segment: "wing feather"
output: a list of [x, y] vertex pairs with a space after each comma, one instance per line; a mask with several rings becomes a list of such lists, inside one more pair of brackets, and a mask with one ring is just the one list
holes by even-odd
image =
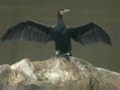
[[85, 45], [95, 43], [101, 42], [107, 44], [111, 45], [111, 43], [112, 45], [111, 40], [109, 36], [104, 30], [104, 29], [95, 23], [93, 22], [87, 24], [86, 25], [75, 27], [68, 28], [68, 32], [69, 32], [71, 38], [76, 41], [82, 43], [80, 44]]
[[30, 20], [26, 21], [19, 23], [16, 25], [9, 29], [8, 30], [3, 36], [2, 39], [2, 41], [13, 40], [21, 40], [34, 41], [38, 42], [47, 43], [49, 41], [53, 40], [52, 35], [53, 34], [52, 30], [53, 28], [49, 26], [41, 24], [38, 23]]

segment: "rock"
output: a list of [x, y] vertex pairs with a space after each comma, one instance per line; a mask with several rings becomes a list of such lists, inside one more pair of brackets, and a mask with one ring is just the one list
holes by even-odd
[[0, 65], [0, 88], [5, 88], [6, 86], [4, 85], [7, 85], [8, 80], [9, 76], [11, 69], [10, 71], [10, 66], [8, 65]]
[[95, 67], [89, 63], [81, 59], [70, 57], [69, 60], [63, 57], [59, 57], [61, 58], [52, 58], [48, 60], [31, 62], [28, 58], [24, 59], [10, 66], [11, 65], [0, 65], [0, 90], [120, 90], [120, 74], [115, 72], [110, 71], [106, 69], [100, 68]]

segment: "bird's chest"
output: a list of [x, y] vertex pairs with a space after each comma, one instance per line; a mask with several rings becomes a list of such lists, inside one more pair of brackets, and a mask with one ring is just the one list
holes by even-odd
[[65, 26], [63, 25], [59, 25], [55, 27], [54, 29], [54, 33], [53, 37], [54, 35], [54, 39], [57, 43], [57, 41], [62, 42], [67, 40], [68, 39], [69, 39], [68, 33]]
[[68, 33], [67, 33], [66, 29], [62, 29], [62, 27], [59, 31], [59, 29], [54, 32], [54, 38], [57, 39], [61, 39], [59, 40], [63, 39], [66, 39], [68, 37]]

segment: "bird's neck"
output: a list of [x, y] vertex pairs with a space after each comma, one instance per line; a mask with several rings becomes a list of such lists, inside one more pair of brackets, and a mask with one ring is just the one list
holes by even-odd
[[57, 23], [60, 25], [64, 25], [63, 16], [59, 14], [58, 15], [58, 19]]

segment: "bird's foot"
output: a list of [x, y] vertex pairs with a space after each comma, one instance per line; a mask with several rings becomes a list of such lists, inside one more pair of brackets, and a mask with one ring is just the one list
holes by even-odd
[[71, 53], [63, 53], [59, 54], [55, 54], [57, 55], [53, 58], [62, 58], [63, 57], [67, 59], [68, 60], [70, 60], [71, 55], [72, 57]]

